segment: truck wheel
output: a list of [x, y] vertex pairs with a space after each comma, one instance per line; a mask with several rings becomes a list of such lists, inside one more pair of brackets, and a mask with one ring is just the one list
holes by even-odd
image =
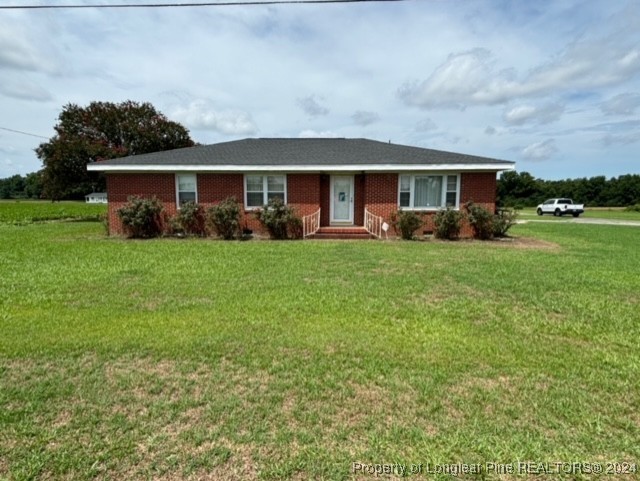
[[554, 212], [554, 216], [558, 217], [562, 215], [561, 211], [559, 210], [561, 209], [556, 209]]
[[537, 212], [537, 215], [542, 216], [543, 214], [543, 212], [541, 208], [538, 208], [536, 212]]
[[572, 214], [574, 218], [578, 218], [580, 214], [578, 213], [574, 213]]

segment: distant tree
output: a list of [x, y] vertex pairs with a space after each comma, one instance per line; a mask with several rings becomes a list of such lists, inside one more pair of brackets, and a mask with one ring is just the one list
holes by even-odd
[[30, 198], [41, 198], [43, 190], [42, 181], [42, 176], [41, 172], [34, 172], [26, 175], [24, 183], [24, 191], [25, 197]]
[[105, 183], [103, 174], [87, 172], [87, 164], [107, 159], [193, 146], [188, 130], [178, 123], [169, 120], [149, 103], [140, 103], [132, 101], [126, 101], [118, 104], [107, 102], [92, 102], [85, 108], [71, 103], [64, 106], [55, 128], [56, 134], [47, 142], [40, 145], [35, 151], [43, 163], [42, 182], [45, 196], [54, 200], [65, 198], [80, 198], [93, 190], [105, 190]]
[[7, 199], [14, 198], [18, 196], [23, 192], [24, 188], [24, 180], [21, 175], [17, 174], [13, 176], [2, 180], [0, 184], [0, 198]]

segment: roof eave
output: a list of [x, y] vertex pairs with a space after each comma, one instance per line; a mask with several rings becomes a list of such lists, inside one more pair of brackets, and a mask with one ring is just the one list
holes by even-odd
[[170, 173], [174, 172], [231, 173], [254, 172], [303, 172], [307, 173], [328, 172], [389, 172], [430, 171], [486, 171], [495, 172], [515, 169], [515, 162], [504, 162], [500, 163], [464, 164], [361, 164], [327, 165], [316, 164], [312, 165], [181, 165], [142, 165], [138, 164], [120, 165], [106, 165], [99, 163], [89, 164], [86, 170], [91, 171], [111, 173], [128, 173], [163, 172]]

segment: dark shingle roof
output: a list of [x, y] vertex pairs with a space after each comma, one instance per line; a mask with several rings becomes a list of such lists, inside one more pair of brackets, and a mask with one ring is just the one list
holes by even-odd
[[505, 168], [509, 168], [513, 162], [463, 154], [401, 145], [364, 139], [313, 138], [309, 139], [287, 138], [266, 138], [254, 139], [247, 139], [126, 157], [108, 160], [93, 164], [94, 168], [101, 166], [154, 166], [171, 165], [210, 166], [235, 165], [248, 167], [253, 166], [257, 167], [270, 165], [291, 166], [357, 165], [376, 165], [399, 164], [409, 165], [448, 164], [504, 164]]

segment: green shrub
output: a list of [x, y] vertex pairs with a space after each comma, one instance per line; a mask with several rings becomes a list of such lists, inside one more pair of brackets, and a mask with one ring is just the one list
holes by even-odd
[[259, 221], [268, 231], [272, 239], [285, 239], [296, 236], [298, 230], [301, 230], [302, 222], [300, 218], [296, 216], [292, 208], [288, 207], [281, 198], [277, 197], [269, 200], [269, 203], [260, 210], [256, 212], [256, 216]]
[[409, 211], [404, 211], [400, 210], [391, 217], [395, 222], [402, 239], [408, 240], [412, 240], [415, 238], [414, 233], [417, 229], [423, 225], [423, 221], [415, 212]]
[[164, 225], [163, 218], [164, 208], [160, 200], [154, 197], [150, 199], [137, 196], [130, 196], [126, 204], [117, 210], [117, 214], [121, 220], [125, 231], [129, 237], [136, 238], [150, 238], [162, 235]]
[[515, 224], [518, 216], [518, 212], [514, 209], [498, 209], [496, 213], [493, 218], [493, 235], [496, 237], [502, 237], [506, 236], [507, 231]]
[[439, 210], [434, 217], [434, 222], [435, 228], [434, 232], [435, 238], [453, 240], [459, 237], [462, 222], [464, 218], [464, 213], [447, 206], [447, 209]]
[[207, 224], [218, 236], [226, 240], [230, 240], [240, 236], [241, 206], [234, 197], [229, 197], [208, 209], [207, 214]]
[[205, 229], [205, 217], [204, 208], [199, 204], [192, 201], [188, 201], [181, 205], [180, 209], [175, 218], [178, 226], [185, 234], [190, 235], [204, 236], [206, 232]]
[[625, 211], [630, 212], [640, 212], [640, 204], [636, 204], [634, 205], [626, 206]]
[[303, 239], [303, 223], [301, 218], [295, 215], [289, 217], [288, 228], [290, 238], [295, 239]]
[[485, 240], [493, 238], [493, 214], [483, 207], [475, 204], [472, 202], [468, 202], [465, 206], [468, 213], [468, 219], [473, 231], [474, 238]]

